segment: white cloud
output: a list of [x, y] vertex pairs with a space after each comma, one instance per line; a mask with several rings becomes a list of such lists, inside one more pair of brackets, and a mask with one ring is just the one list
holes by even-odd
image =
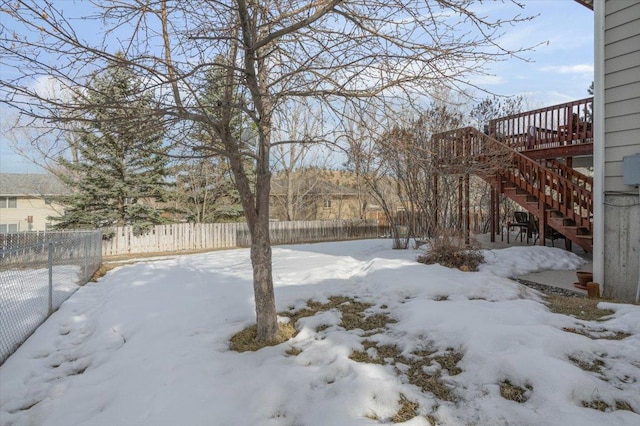
[[548, 101], [548, 105], [552, 105], [574, 101], [576, 98], [570, 94], [563, 93], [555, 91], [547, 91], [544, 95]]
[[474, 75], [469, 78], [469, 83], [479, 87], [501, 85], [505, 83], [506, 81], [502, 76], [498, 75]]
[[68, 83], [49, 75], [43, 75], [37, 77], [31, 85], [31, 89], [34, 94], [44, 99], [59, 101], [68, 101], [72, 99], [72, 92], [69, 88]]
[[577, 64], [575, 65], [565, 65], [557, 66], [553, 65], [542, 67], [541, 66], [540, 70], [546, 72], [551, 72], [561, 74], [587, 74], [585, 73], [593, 74], [594, 70], [593, 64]]

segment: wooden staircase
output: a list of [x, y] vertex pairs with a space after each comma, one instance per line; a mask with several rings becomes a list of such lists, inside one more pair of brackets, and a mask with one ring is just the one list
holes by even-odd
[[[436, 168], [445, 174], [476, 174], [492, 185], [500, 193], [505, 195], [537, 217], [540, 232], [554, 230], [586, 251], [592, 251], [593, 214], [592, 179], [554, 159], [535, 159], [526, 155], [526, 150], [518, 150], [503, 141], [485, 134], [472, 127], [468, 127], [433, 135], [431, 142], [433, 157]], [[540, 237], [541, 244], [545, 244], [545, 237]]]

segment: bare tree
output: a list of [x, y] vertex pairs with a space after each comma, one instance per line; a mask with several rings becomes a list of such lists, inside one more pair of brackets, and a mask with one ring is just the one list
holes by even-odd
[[314, 111], [313, 106], [300, 102], [294, 102], [276, 117], [278, 125], [274, 133], [273, 170], [277, 175], [275, 183], [277, 190], [272, 192], [272, 199], [277, 210], [284, 213], [284, 218], [288, 221], [310, 219], [309, 212], [304, 211], [309, 204], [309, 198], [316, 193], [320, 183], [320, 170], [327, 165], [327, 155], [322, 156], [319, 144], [326, 139], [318, 114]]
[[[398, 247], [407, 248], [410, 237], [414, 236], [425, 237], [443, 233], [436, 229], [436, 225], [448, 223], [455, 191], [450, 188], [451, 180], [442, 175], [434, 156], [431, 140], [433, 135], [448, 129], [462, 127], [463, 115], [458, 109], [442, 101], [435, 101], [432, 106], [428, 107], [415, 118], [405, 119], [383, 135], [378, 141], [381, 160], [387, 164], [392, 173], [393, 178], [399, 188], [397, 192], [401, 195], [402, 208], [407, 228], [406, 241]], [[445, 189], [438, 192], [438, 188]]]
[[[467, 85], [469, 73], [481, 72], [486, 62], [513, 57], [519, 53], [499, 47], [502, 28], [532, 18], [516, 16], [512, 19], [490, 19], [473, 9], [469, 0], [351, 1], [329, 0], [287, 1], [228, 0], [224, 1], [117, 0], [94, 2], [95, 10], [81, 21], [69, 19], [71, 13], [39, 0], [3, 0], [0, 6], [0, 66], [11, 71], [1, 83], [2, 101], [26, 116], [59, 125], [85, 119], [81, 109], [59, 96], [45, 96], [32, 84], [41, 78], [53, 79], [65, 90], [75, 93], [82, 91], [91, 72], [125, 61], [158, 97], [155, 114], [165, 119], [165, 127], [173, 130], [173, 143], [181, 143], [181, 136], [197, 124], [210, 133], [209, 142], [199, 152], [225, 156], [229, 161], [250, 232], [258, 341], [278, 341], [278, 330], [271, 267], [271, 250], [268, 229], [273, 117], [284, 102], [311, 98], [337, 121], [346, 104], [355, 99], [377, 97], [419, 99], [428, 94], [435, 80], [457, 88]], [[214, 103], [202, 101], [200, 95], [212, 70], [218, 75], [223, 95]], [[244, 126], [255, 132], [255, 144], [250, 144], [234, 131], [239, 117]], [[102, 40], [96, 41], [94, 35], [80, 32], [79, 22], [87, 32], [105, 28]], [[245, 166], [245, 158], [252, 158], [256, 177], [251, 180]], [[128, 105], [112, 105], [127, 112]]]
[[394, 175], [394, 171], [390, 164], [392, 158], [389, 154], [395, 154], [388, 139], [387, 128], [392, 127], [396, 119], [400, 119], [401, 115], [397, 115], [390, 111], [383, 113], [381, 108], [372, 105], [350, 110], [349, 119], [344, 122], [343, 136], [346, 140], [347, 167], [354, 174], [362, 208], [364, 210], [365, 193], [369, 195], [382, 211], [388, 228], [383, 231], [389, 234], [393, 240], [393, 248], [407, 248], [409, 240], [408, 234], [404, 236], [400, 234], [399, 227], [404, 223], [398, 215], [403, 199], [406, 199], [403, 189]]

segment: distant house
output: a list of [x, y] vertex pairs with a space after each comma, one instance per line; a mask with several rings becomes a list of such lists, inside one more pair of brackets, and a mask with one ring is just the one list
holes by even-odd
[[0, 173], [0, 233], [39, 231], [47, 230], [52, 224], [48, 217], [62, 215], [63, 207], [54, 201], [56, 196], [68, 194], [72, 191], [56, 178], [49, 174], [28, 174]]
[[270, 209], [272, 219], [283, 220], [325, 220], [348, 219], [359, 219], [361, 215], [362, 194], [355, 189], [333, 183], [325, 179], [318, 178], [311, 180], [299, 180], [291, 182], [291, 190], [288, 195], [286, 180], [282, 179], [274, 179], [271, 186]]

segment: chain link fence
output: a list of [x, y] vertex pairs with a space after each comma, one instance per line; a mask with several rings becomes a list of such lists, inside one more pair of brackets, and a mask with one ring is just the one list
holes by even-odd
[[50, 315], [74, 292], [81, 286], [88, 282], [100, 266], [102, 259], [102, 238], [100, 230], [89, 232], [61, 232], [0, 234], [0, 365], [4, 362], [36, 329]]

